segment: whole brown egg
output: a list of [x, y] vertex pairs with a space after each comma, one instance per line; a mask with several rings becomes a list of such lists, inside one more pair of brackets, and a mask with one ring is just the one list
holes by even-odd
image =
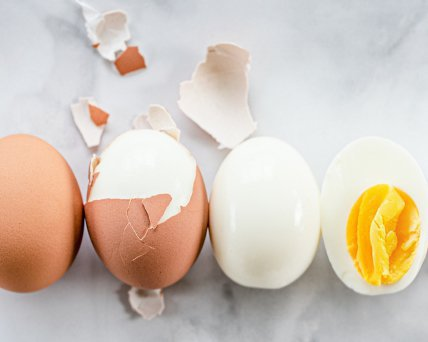
[[81, 195], [75, 176], [66, 161], [51, 145], [34, 136], [19, 134], [0, 139], [0, 287], [14, 292], [31, 292], [47, 287], [62, 277], [72, 263], [80, 246], [83, 229], [83, 207]]

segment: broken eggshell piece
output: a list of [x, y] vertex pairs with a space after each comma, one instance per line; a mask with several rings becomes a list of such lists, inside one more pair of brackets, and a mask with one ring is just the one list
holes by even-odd
[[134, 119], [133, 124], [134, 129], [142, 129], [150, 127], [155, 130], [166, 133], [178, 141], [179, 141], [180, 137], [180, 131], [177, 127], [171, 116], [163, 106], [157, 105], [150, 105], [147, 113], [139, 115]]
[[129, 285], [139, 289], [159, 289], [167, 287], [180, 280], [188, 271], [198, 256], [206, 234], [208, 214], [208, 203], [204, 183], [194, 158], [186, 148], [167, 134], [153, 130], [142, 129], [129, 131], [116, 138], [98, 158], [94, 157], [91, 164], [89, 195], [85, 208], [88, 230], [95, 249], [107, 268], [118, 278]]
[[71, 110], [74, 121], [80, 132], [86, 144], [90, 148], [97, 147], [100, 143], [105, 126], [108, 122], [109, 114], [100, 108], [92, 97], [81, 97], [77, 103], [71, 105]]
[[140, 52], [137, 46], [128, 46], [126, 50], [119, 55], [114, 63], [118, 71], [122, 76], [128, 74], [132, 72], [146, 68], [146, 64], [144, 58]]
[[153, 290], [144, 290], [133, 287], [128, 292], [130, 306], [145, 319], [150, 320], [162, 314], [165, 308], [164, 297], [161, 289]]
[[76, 2], [81, 6], [83, 15], [85, 20], [85, 25], [88, 37], [94, 46], [103, 58], [112, 61], [116, 61], [116, 52], [125, 51], [127, 47], [126, 43], [131, 37], [128, 26], [128, 20], [126, 12], [118, 10], [109, 11], [102, 13], [82, 1], [77, 0]]
[[198, 65], [190, 81], [182, 82], [180, 86], [180, 98], [178, 102], [179, 107], [187, 116], [208, 133], [220, 144], [219, 148], [233, 148], [253, 133], [257, 127], [251, 115], [248, 103], [248, 73], [250, 57], [249, 52], [234, 44], [219, 44], [208, 48], [206, 60]]

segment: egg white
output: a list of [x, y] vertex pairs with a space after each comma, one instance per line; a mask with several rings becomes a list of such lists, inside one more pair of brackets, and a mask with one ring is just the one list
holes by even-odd
[[99, 174], [91, 190], [88, 202], [104, 199], [122, 199], [145, 198], [160, 194], [169, 194], [173, 198], [159, 222], [162, 223], [180, 212], [182, 207], [187, 206], [193, 193], [193, 187], [196, 175], [196, 161], [187, 149], [168, 134], [148, 129], [139, 129], [125, 132], [114, 140], [99, 157], [100, 161], [93, 172]]

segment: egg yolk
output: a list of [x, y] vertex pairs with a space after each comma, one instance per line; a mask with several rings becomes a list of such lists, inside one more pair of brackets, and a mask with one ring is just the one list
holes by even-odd
[[363, 193], [354, 205], [349, 216], [347, 226], [347, 244], [348, 250], [360, 275], [370, 284], [377, 286], [384, 284], [393, 284], [402, 278], [410, 268], [416, 253], [420, 235], [420, 221], [418, 209], [412, 199], [404, 192], [390, 185], [380, 184], [370, 188]]

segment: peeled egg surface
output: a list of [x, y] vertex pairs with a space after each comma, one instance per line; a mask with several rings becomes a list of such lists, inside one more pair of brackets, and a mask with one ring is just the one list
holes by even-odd
[[222, 163], [216, 175], [210, 200], [210, 236], [216, 260], [226, 275], [239, 284], [249, 287], [272, 289], [283, 287], [293, 282], [303, 274], [313, 260], [319, 242], [320, 230], [319, 190], [309, 166], [296, 150], [279, 139], [267, 137], [251, 138], [233, 149]]
[[377, 295], [397, 292], [407, 287], [416, 277], [425, 258], [428, 242], [426, 221], [428, 212], [428, 187], [423, 173], [414, 158], [402, 147], [386, 139], [375, 137], [369, 137], [357, 140], [347, 146], [338, 154], [329, 167], [323, 183], [321, 198], [321, 223], [324, 242], [328, 257], [335, 272], [345, 285], [359, 293], [367, 295]]
[[11, 135], [0, 140], [0, 287], [14, 292], [31, 292], [47, 287], [62, 277], [72, 263], [80, 246], [83, 229], [83, 205], [80, 190], [74, 175], [64, 158], [50, 145], [41, 139], [28, 135]]
[[134, 287], [149, 289], [163, 288], [171, 285], [181, 279], [188, 271], [198, 256], [206, 234], [208, 215], [208, 202], [203, 180], [194, 158], [185, 147], [167, 134], [152, 130], [140, 129], [127, 132], [116, 138], [94, 162], [85, 209], [88, 228], [92, 242], [98, 254], [106, 266], [117, 278]]

